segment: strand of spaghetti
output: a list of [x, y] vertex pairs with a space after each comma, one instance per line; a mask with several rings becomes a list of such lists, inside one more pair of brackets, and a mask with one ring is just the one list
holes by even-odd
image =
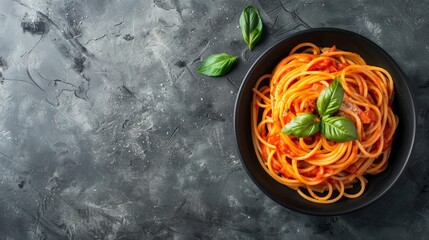
[[387, 166], [387, 162], [388, 158], [390, 155], [391, 149], [389, 149], [383, 156], [382, 160], [374, 167], [371, 167], [366, 170], [366, 173], [375, 174], [376, 174], [384, 170], [384, 169], [382, 168]]
[[298, 183], [299, 185], [299, 182], [295, 180], [290, 180], [285, 178], [281, 178], [276, 174], [275, 174], [273, 169], [272, 166], [271, 162], [272, 162], [275, 151], [272, 151], [269, 156], [267, 162], [268, 172], [272, 177], [281, 182], [284, 183], [290, 184], [291, 183], [296, 184]]
[[341, 181], [340, 183], [339, 181], [340, 185], [339, 187], [336, 186], [337, 189], [339, 193], [338, 196], [333, 199], [322, 201], [309, 197], [305, 194], [299, 189], [297, 190], [298, 192], [301, 196], [309, 201], [317, 203], [326, 204], [334, 203], [335, 202], [339, 200], [344, 194], [344, 185]]
[[296, 176], [299, 181], [306, 185], [315, 185], [320, 183], [324, 181], [324, 179], [320, 179], [315, 181], [309, 181], [309, 178], [306, 178], [306, 177], [299, 174], [299, 171], [297, 165], [297, 160], [292, 159], [292, 165], [294, 172]]
[[314, 55], [318, 55], [320, 52], [320, 51], [319, 47], [312, 43], [307, 42], [299, 44], [292, 49], [289, 54], [290, 55], [294, 54], [298, 49], [305, 47], [308, 47], [313, 50], [312, 51]]
[[366, 65], [366, 63], [358, 54], [350, 52], [342, 51], [335, 51], [333, 52], [326, 52], [321, 54], [321, 56], [332, 57], [338, 56], [347, 57], [351, 60], [356, 64], [362, 65]]
[[252, 89], [255, 94], [256, 94], [266, 102], [269, 103], [271, 102], [270, 98], [269, 98], [255, 88]]
[[[320, 141], [313, 141], [309, 144], [306, 143], [304, 139], [305, 138], [300, 138], [299, 141], [299, 145], [301, 148], [302, 149], [307, 152], [311, 151], [311, 148], [315, 148], [317, 144]], [[318, 152], [322, 150], [318, 149]], [[319, 140], [320, 138], [318, 134], [317, 137], [319, 137]]]
[[253, 125], [254, 129], [253, 130], [253, 132], [257, 134], [255, 134], [257, 138], [257, 139], [265, 145], [269, 147], [274, 149], [275, 147], [275, 146], [269, 143], [264, 139], [261, 137], [257, 129], [257, 126]]
[[323, 153], [317, 154], [317, 156], [314, 156], [310, 159], [308, 159], [305, 161], [311, 164], [319, 166], [324, 166], [329, 165], [334, 162], [341, 158], [342, 154], [343, 156], [347, 149], [347, 143], [340, 143], [342, 144], [338, 144], [338, 146], [335, 150], [325, 154]]
[[307, 159], [313, 156], [317, 150], [321, 145], [322, 143], [320, 139], [319, 141], [316, 145], [316, 147], [305, 155], [304, 155], [300, 157], [293, 157], [294, 160], [302, 160]]
[[323, 197], [319, 196], [316, 194], [314, 192], [311, 188], [312, 187], [307, 188], [308, 191], [313, 198], [319, 201], [325, 201], [327, 200], [331, 197], [333, 192], [333, 188], [331, 184], [329, 182], [327, 185], [328, 189], [328, 193]]
[[359, 141], [356, 141], [358, 146], [362, 153], [365, 157], [378, 157], [382, 151], [382, 147], [384, 143], [384, 142], [383, 138], [379, 138], [379, 141], [381, 141], [381, 144], [380, 144], [375, 152], [376, 153], [369, 153], [362, 145]]
[[360, 191], [354, 194], [350, 194], [346, 192], [343, 193], [344, 196], [348, 198], [357, 198], [361, 196], [364, 192], [365, 191], [366, 183], [363, 176], [357, 176], [358, 180], [359, 178], [360, 184], [360, 189], [361, 187]]
[[357, 159], [356, 157], [358, 154], [358, 148], [357, 146], [353, 146], [351, 153], [347, 159], [343, 162], [338, 161], [337, 164], [330, 165], [329, 167], [335, 169], [339, 169], [341, 171], [346, 167], [350, 165]]
[[332, 156], [326, 156], [326, 154], [319, 154], [311, 159], [307, 160], [308, 163], [319, 166], [324, 166], [331, 165], [336, 162], [339, 162], [344, 161], [349, 158], [349, 155], [352, 149], [350, 146], [352, 145], [352, 142], [347, 142], [349, 143], [344, 143], [340, 144], [339, 150]]
[[296, 69], [293, 71], [291, 71], [286, 74], [282, 79], [284, 81], [279, 81], [279, 86], [276, 87], [275, 96], [279, 95], [279, 93], [278, 92], [283, 90], [286, 88], [290, 87], [291, 84], [298, 78], [304, 76], [313, 75], [322, 76], [326, 76], [328, 80], [329, 79], [334, 79], [335, 75], [329, 73], [314, 71], [307, 71], [303, 72], [302, 69]]
[[383, 77], [387, 77], [387, 83], [386, 85], [389, 93], [393, 93], [394, 86], [393, 84], [393, 80], [390, 74], [384, 69], [379, 67], [373, 66], [368, 66], [368, 70], [369, 69], [375, 72], [383, 79], [385, 78]]
[[261, 152], [260, 148], [259, 143], [256, 138], [257, 137], [252, 136], [252, 140], [255, 147], [255, 152], [257, 157], [260, 164], [264, 169], [264, 170], [268, 172], [265, 165], [264, 160], [261, 156], [260, 153]]

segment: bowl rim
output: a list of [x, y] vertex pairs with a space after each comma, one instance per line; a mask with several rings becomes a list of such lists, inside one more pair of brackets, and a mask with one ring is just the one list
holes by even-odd
[[[240, 160], [248, 175], [259, 189], [272, 200], [284, 207], [291, 210], [309, 215], [322, 216], [329, 216], [340, 215], [354, 212], [367, 206], [375, 202], [388, 192], [398, 180], [403, 173], [407, 166], [414, 148], [415, 142], [417, 123], [416, 117], [415, 102], [413, 92], [410, 86], [410, 81], [407, 76], [393, 58], [380, 46], [368, 38], [358, 33], [340, 28], [323, 27], [321, 28], [313, 28], [291, 33], [286, 35], [269, 46], [265, 48], [248, 68], [237, 93], [237, 97], [235, 101], [233, 115], [233, 129], [235, 137], [235, 144], [238, 151]], [[341, 210], [326, 212], [320, 212], [299, 208], [292, 204], [285, 204], [275, 197], [268, 191], [264, 187], [260, 185], [255, 176], [252, 175], [244, 159], [242, 150], [240, 146], [240, 142], [237, 132], [239, 121], [237, 115], [238, 108], [242, 98], [243, 98], [243, 90], [254, 68], [258, 65], [261, 60], [270, 54], [287, 40], [298, 35], [311, 33], [314, 32], [330, 32], [347, 34], [357, 38], [371, 45], [379, 50], [392, 64], [398, 71], [399, 74], [404, 81], [404, 89], [406, 93], [410, 98], [409, 104], [411, 108], [412, 115], [410, 120], [412, 129], [410, 146], [406, 154], [406, 158], [404, 162], [400, 167], [398, 172], [382, 191], [378, 192], [373, 198], [369, 200], [345, 210]]]

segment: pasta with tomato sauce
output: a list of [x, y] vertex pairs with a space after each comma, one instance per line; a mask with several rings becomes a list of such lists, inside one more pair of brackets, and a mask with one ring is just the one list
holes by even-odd
[[[310, 201], [325, 204], [333, 203], [343, 198], [357, 198], [364, 193], [367, 182], [365, 175], [381, 173], [386, 169], [393, 139], [398, 120], [392, 109], [394, 90], [393, 80], [388, 71], [379, 67], [367, 65], [364, 59], [358, 54], [341, 50], [334, 47], [320, 47], [310, 43], [302, 43], [293, 48], [287, 57], [279, 62], [272, 73], [261, 76], [253, 88], [253, 98], [251, 108], [251, 124], [252, 138], [256, 154], [263, 169], [278, 182], [296, 190], [302, 197]], [[338, 79], [344, 90], [344, 96], [339, 108], [333, 115], [347, 118], [352, 121], [357, 133], [357, 140], [342, 142], [330, 140], [320, 132], [301, 138], [285, 134], [281, 130], [296, 117], [304, 113], [317, 114], [317, 100], [322, 91], [330, 86], [334, 79]], [[321, 121], [322, 117], [318, 117], [317, 121]]]

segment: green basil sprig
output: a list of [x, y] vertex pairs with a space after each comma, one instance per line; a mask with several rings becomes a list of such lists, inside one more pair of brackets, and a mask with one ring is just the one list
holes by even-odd
[[308, 113], [303, 113], [295, 118], [295, 119], [288, 124], [282, 129], [282, 133], [286, 133], [286, 134], [295, 136], [301, 138], [309, 136], [314, 134], [319, 131], [319, 124], [316, 120], [316, 116], [312, 114]]
[[226, 53], [219, 53], [217, 54], [213, 54], [206, 58], [198, 68], [197, 71], [202, 74], [209, 76], [221, 76], [229, 72], [229, 71], [237, 59], [239, 57], [235, 56], [232, 56]]
[[242, 12], [239, 20], [240, 28], [241, 28], [244, 41], [246, 42], [250, 50], [252, 50], [253, 46], [261, 39], [263, 27], [262, 19], [261, 18], [258, 9], [251, 5], [249, 5], [245, 8], [244, 8]]
[[324, 89], [320, 94], [317, 100], [317, 107], [318, 111], [321, 116], [329, 116], [336, 112], [341, 106], [344, 95], [344, 91], [342, 87], [341, 83], [338, 78], [335, 78], [328, 88]]
[[[251, 50], [256, 43], [261, 39], [263, 26], [261, 17], [260, 17], [258, 9], [251, 5], [248, 5], [242, 12], [240, 17], [239, 22], [242, 32], [243, 38], [247, 44], [250, 50]], [[236, 56], [232, 56], [226, 53], [221, 53], [217, 54], [214, 54], [205, 59], [202, 63], [196, 70], [200, 73], [209, 76], [222, 76], [229, 72], [236, 61], [238, 57]]]
[[317, 121], [318, 117], [310, 113], [304, 113], [299, 115], [283, 127], [282, 132], [283, 133], [300, 138], [310, 136], [316, 133], [320, 130], [321, 132], [327, 139], [338, 142], [345, 142], [358, 139], [357, 131], [352, 121], [346, 117], [340, 116], [332, 116], [341, 106], [344, 95], [344, 90], [339, 79], [335, 77], [330, 86], [322, 91], [317, 100], [317, 109], [321, 118], [320, 122]]
[[345, 142], [349, 141], [356, 140], [358, 135], [355, 127], [352, 121], [346, 117], [338, 116], [332, 117], [322, 118], [321, 125], [320, 129], [322, 134], [328, 139], [338, 142]]

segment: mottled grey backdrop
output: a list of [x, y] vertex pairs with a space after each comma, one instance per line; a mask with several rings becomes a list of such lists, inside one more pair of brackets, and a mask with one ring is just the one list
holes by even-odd
[[[279, 239], [429, 239], [429, 134], [428, 130], [429, 94], [429, 1], [396, 0], [326, 1], [280, 1], [116, 0], [67, 0], [63, 1], [41, 0], [0, 0], [0, 239]], [[266, 197], [247, 176], [237, 154], [232, 126], [233, 105], [244, 74], [259, 54], [271, 44], [293, 32], [314, 27], [339, 27], [357, 32], [376, 42], [391, 54], [410, 78], [416, 101], [418, 122], [417, 140], [410, 164], [398, 183], [381, 199], [369, 207], [351, 214], [333, 217], [312, 217], [287, 210]], [[246, 50], [238, 24], [240, 12], [250, 2], [260, 9], [265, 29], [263, 40], [250, 52]], [[203, 58], [218, 51], [240, 56], [240, 60], [231, 73], [224, 77], [212, 78], [200, 75], [195, 70]]]

